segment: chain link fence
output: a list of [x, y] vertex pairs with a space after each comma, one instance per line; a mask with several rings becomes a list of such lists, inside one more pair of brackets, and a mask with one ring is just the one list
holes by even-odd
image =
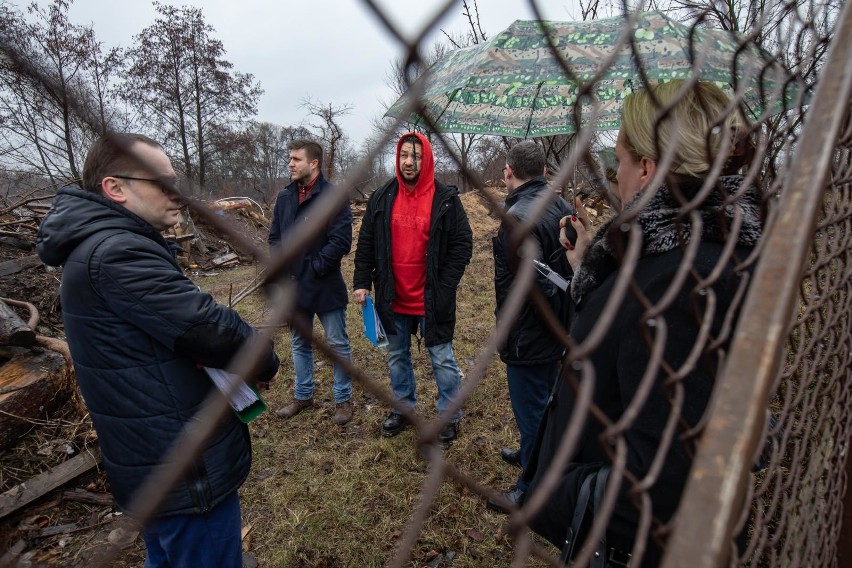
[[[850, 292], [852, 205], [852, 162], [849, 114], [852, 79], [852, 11], [847, 4], [830, 36], [815, 33], [824, 5], [804, 4], [788, 13], [790, 29], [809, 30], [812, 45], [831, 43], [829, 57], [812, 71], [817, 86], [806, 110], [758, 117], [752, 130], [756, 153], [743, 183], [759, 188], [765, 219], [759, 245], [740, 255], [733, 246], [743, 231], [742, 218], [722, 227], [727, 240], [718, 247], [710, 270], [700, 266], [700, 239], [686, 240], [686, 233], [701, 234], [700, 204], [716, 189], [723, 163], [713, 168], [695, 199], [680, 199], [675, 236], [681, 263], [659, 294], [647, 295], [640, 281], [648, 252], [642, 248], [640, 212], [654, 194], [652, 190], [636, 210], [614, 213], [609, 233], [624, 235], [623, 246], [612, 255], [616, 263], [609, 294], [602, 300], [600, 314], [580, 338], [544, 309], [541, 319], [567, 346], [560, 381], [574, 404], [551, 462], [539, 464], [541, 480], [534, 494], [507, 518], [506, 531], [514, 541], [514, 566], [524, 566], [534, 557], [559, 567], [559, 552], [531, 536], [529, 525], [559, 490], [559, 482], [584, 451], [583, 431], [594, 431], [596, 454], [611, 471], [593, 520], [584, 526], [573, 557], [577, 566], [598, 560], [598, 541], [627, 514], [637, 535], [625, 557], [607, 560], [608, 565], [651, 565], [649, 547], [661, 547], [664, 566], [836, 566], [842, 523], [852, 411]], [[293, 313], [297, 291], [286, 277], [288, 266], [350, 195], [350, 188], [365, 182], [373, 156], [368, 156], [315, 215], [318, 223], [295, 230], [273, 259], [201, 203], [185, 197], [197, 216], [231, 237], [233, 244], [266, 264], [264, 284], [271, 308], [266, 334], [283, 321], [310, 335]], [[388, 565], [406, 566], [442, 483], [456, 483], [485, 498], [496, 496], [492, 488], [453, 466], [436, 441], [447, 419], [430, 420], [409, 412], [428, 470], [416, 507]], [[230, 407], [218, 393], [211, 399], [137, 497], [132, 513], [147, 519]], [[629, 373], [639, 379], [617, 413], [601, 403], [604, 351], [630, 322], [643, 365]], [[508, 333], [508, 324], [496, 326], [480, 346], [479, 355], [447, 417], [471, 397]], [[513, 322], [529, 297], [537, 302], [535, 266], [528, 260], [520, 262], [514, 287], [501, 311], [502, 322]], [[394, 402], [384, 375], [372, 375], [340, 358], [318, 337], [314, 347], [348, 369], [357, 385], [390, 408]], [[589, 164], [595, 131], [581, 127], [551, 184], [560, 188], [579, 164]], [[406, 39], [370, 0], [364, 1], [399, 42], [401, 53], [416, 62], [418, 44], [454, 4], [448, 1], [414, 39]], [[444, 145], [474, 189], [484, 185], [441, 134], [434, 134], [435, 143]], [[249, 376], [261, 346], [248, 346], [232, 365], [233, 372]], [[513, 227], [521, 258], [535, 256], [529, 237], [531, 221]], [[657, 517], [675, 484], [685, 486], [676, 514]], [[638, 469], [634, 454], [637, 435], [656, 449]], [[689, 480], [669, 477], [673, 454], [685, 461]], [[79, 118], [98, 125], [82, 98], [70, 103]], [[650, 408], [660, 426], [649, 434], [638, 426]], [[18, 66], [51, 87], [53, 80], [21, 59]], [[737, 189], [725, 195], [721, 207], [735, 207], [746, 195]], [[385, 143], [406, 130], [405, 121], [397, 120], [386, 129]], [[659, 159], [659, 170], [668, 170], [674, 157], [667, 153]], [[503, 212], [491, 193], [481, 191], [493, 211]], [[686, 338], [690, 344], [672, 357], [672, 345]], [[806, 68], [815, 51], [803, 50], [799, 64]], [[18, 55], [6, 44], [4, 54], [14, 60]], [[99, 564], [109, 565], [114, 556], [104, 555]], [[594, 80], [583, 91], [593, 94]], [[689, 310], [677, 298], [688, 298]], [[762, 35], [758, 28], [747, 39]]]

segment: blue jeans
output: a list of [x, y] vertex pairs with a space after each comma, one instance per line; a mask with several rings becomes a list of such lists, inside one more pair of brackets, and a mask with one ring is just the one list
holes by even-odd
[[207, 514], [196, 514], [178, 515], [152, 519], [146, 524], [143, 533], [147, 551], [144, 568], [242, 568], [241, 520], [239, 499], [236, 490]]
[[[506, 365], [509, 394], [513, 412], [520, 435], [520, 447], [519, 460], [523, 471], [527, 466], [536, 439], [539, 426], [543, 416], [553, 387], [558, 377], [561, 366], [559, 360], [551, 363], [532, 366]], [[515, 485], [520, 489], [526, 491], [529, 485], [521, 479], [523, 472]]]
[[[418, 325], [422, 336], [425, 325], [425, 317], [394, 313], [396, 333], [388, 335], [388, 363], [391, 387], [395, 397], [401, 406], [410, 409], [414, 408], [416, 401], [416, 385], [410, 350], [412, 331]], [[427, 348], [436, 382], [438, 393], [437, 410], [439, 414], [443, 413], [455, 397], [460, 387], [460, 372], [453, 354], [452, 341]], [[460, 410], [453, 415], [453, 421], [458, 421], [462, 415]]]
[[[312, 399], [314, 392], [314, 355], [310, 337], [303, 337], [293, 328], [291, 334], [292, 353], [295, 371], [294, 392], [294, 398], [300, 400]], [[351, 349], [349, 340], [346, 330], [346, 312], [345, 308], [316, 314], [325, 332], [326, 341], [333, 351], [342, 358], [351, 361]], [[351, 378], [340, 365], [334, 362], [333, 367], [334, 384], [333, 389], [335, 403], [341, 403], [350, 399], [352, 395]], [[313, 327], [313, 315], [309, 315], [309, 324]]]

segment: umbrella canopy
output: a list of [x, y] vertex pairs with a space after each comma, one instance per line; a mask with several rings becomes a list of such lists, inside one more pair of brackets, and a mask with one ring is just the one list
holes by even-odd
[[[696, 28], [693, 33], [695, 60], [690, 55], [690, 27], [671, 20], [660, 12], [637, 13], [632, 31], [638, 61], [628, 43], [616, 48], [627, 20], [621, 17], [581, 22], [527, 21], [519, 20], [487, 42], [448, 53], [428, 70], [425, 93], [421, 99], [426, 113], [441, 131], [501, 135], [524, 138], [572, 133], [577, 130], [573, 109], [578, 102], [579, 84], [591, 81], [611, 57], [612, 61], [594, 86], [594, 101], [580, 101], [580, 123], [599, 129], [615, 129], [619, 127], [621, 103], [630, 92], [641, 87], [640, 64], [651, 82], [690, 78], [696, 73], [701, 80], [715, 82], [732, 93], [732, 85], [746, 85], [745, 103], [752, 116], [758, 116], [766, 108], [777, 110], [791, 105], [797, 92], [784, 69], [755, 47], [740, 49], [740, 40], [729, 32]], [[422, 124], [422, 117], [405, 111], [411, 95], [406, 92], [385, 114]], [[547, 32], [575, 76], [568, 77], [547, 43]], [[596, 120], [589, 120], [596, 105]]]

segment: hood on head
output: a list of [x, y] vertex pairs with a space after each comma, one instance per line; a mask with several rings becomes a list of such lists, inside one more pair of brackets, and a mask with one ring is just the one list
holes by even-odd
[[409, 132], [400, 137], [397, 143], [395, 165], [395, 169], [397, 181], [400, 188], [405, 187], [404, 181], [401, 174], [399, 162], [400, 151], [404, 141], [413, 135], [419, 140], [422, 147], [422, 164], [420, 174], [416, 185], [413, 191], [415, 191], [425, 184], [430, 183], [434, 180], [435, 169], [433, 152], [429, 140], [422, 134], [418, 132]]

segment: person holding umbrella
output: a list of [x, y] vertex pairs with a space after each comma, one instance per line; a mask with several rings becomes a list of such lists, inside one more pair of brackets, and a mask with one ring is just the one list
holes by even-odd
[[[673, 81], [630, 94], [624, 101], [621, 128], [616, 143], [618, 195], [622, 212], [591, 236], [589, 220], [579, 205], [577, 217], [562, 220], [578, 232], [575, 244], [562, 239], [575, 274], [569, 291], [575, 307], [571, 336], [581, 351], [588, 340], [595, 342], [588, 356], [564, 367], [544, 416], [532, 457], [523, 477], [531, 484], [525, 505], [539, 509], [530, 526], [562, 550], [566, 562], [581, 548], [589, 522], [588, 512], [596, 515], [606, 490], [617, 492], [617, 499], [606, 524], [605, 539], [595, 545], [606, 566], [658, 566], [663, 553], [659, 528], [670, 521], [676, 510], [691, 467], [695, 434], [711, 397], [715, 378], [736, 317], [737, 303], [749, 278], [739, 266], [761, 239], [763, 212], [761, 193], [737, 174], [710, 179], [713, 168], [729, 172], [723, 166], [750, 126], [731, 106], [727, 95], [712, 83]], [[562, 465], [554, 491], [543, 491], [545, 474], [555, 463], [560, 444], [576, 411], [585, 412], [585, 425], [566, 465]], [[608, 305], [616, 301], [617, 317], [600, 338], [592, 335]], [[584, 386], [591, 388], [591, 402], [601, 412], [592, 414], [579, 395]], [[633, 272], [628, 285], [618, 292], [616, 283], [624, 269]], [[623, 261], [631, 247], [640, 249], [634, 267]], [[664, 175], [659, 171], [671, 153], [672, 160]], [[614, 465], [624, 455], [625, 471]], [[651, 523], [639, 522], [650, 512]]]

